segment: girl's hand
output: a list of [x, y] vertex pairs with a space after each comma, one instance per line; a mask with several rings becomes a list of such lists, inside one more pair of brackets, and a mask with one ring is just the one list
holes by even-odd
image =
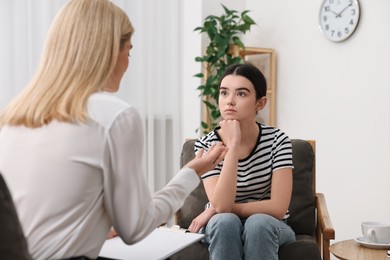
[[220, 133], [223, 139], [225, 145], [230, 148], [231, 147], [235, 147], [239, 145], [241, 140], [241, 130], [239, 121], [235, 120], [222, 120], [219, 124], [221, 128]]
[[217, 212], [211, 207], [204, 211], [193, 220], [190, 225], [188, 229], [190, 232], [195, 233], [199, 232], [199, 230], [207, 224], [210, 219], [210, 218]]

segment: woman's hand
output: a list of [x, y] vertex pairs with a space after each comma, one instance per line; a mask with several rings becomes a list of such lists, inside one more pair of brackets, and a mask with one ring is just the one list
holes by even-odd
[[115, 237], [118, 236], [118, 235], [114, 229], [111, 229], [107, 235], [107, 239], [110, 239]]
[[195, 233], [199, 232], [199, 230], [207, 224], [210, 219], [216, 212], [212, 207], [210, 207], [197, 216], [191, 223], [188, 229], [190, 232]]
[[221, 142], [220, 142], [215, 145], [211, 146], [211, 148], [207, 151], [203, 157], [204, 150], [202, 149], [200, 150], [194, 159], [187, 163], [184, 167], [191, 168], [200, 176], [209, 171], [215, 168], [218, 163], [222, 161], [225, 156], [227, 152], [227, 147]]

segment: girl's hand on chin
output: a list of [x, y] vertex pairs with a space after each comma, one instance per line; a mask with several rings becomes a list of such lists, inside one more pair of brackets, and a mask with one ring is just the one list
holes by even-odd
[[223, 138], [224, 144], [228, 147], [238, 146], [240, 144], [241, 138], [241, 133], [240, 122], [237, 120], [222, 120], [219, 124], [221, 128], [221, 137]]

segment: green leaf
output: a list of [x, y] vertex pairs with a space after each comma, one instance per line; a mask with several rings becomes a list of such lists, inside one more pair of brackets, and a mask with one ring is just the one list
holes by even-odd
[[233, 37], [233, 40], [234, 44], [238, 45], [240, 48], [245, 49], [245, 47], [241, 40], [237, 37]]
[[251, 11], [249, 10], [245, 10], [241, 13], [241, 17], [242, 17]]
[[197, 27], [193, 30], [196, 31], [200, 31], [200, 33], [204, 31], [204, 28], [202, 27]]
[[197, 87], [197, 89], [203, 91], [205, 87], [205, 85], [201, 85]]
[[220, 18], [214, 15], [210, 15], [206, 17], [205, 20], [206, 21], [218, 19]]
[[203, 102], [207, 107], [213, 111], [214, 110], [218, 108], [213, 104], [205, 100]]
[[213, 119], [218, 119], [221, 115], [219, 110], [213, 110], [211, 113], [211, 115]]
[[229, 13], [230, 11], [225, 5], [221, 4], [221, 5], [223, 8], [225, 12], [225, 13]]
[[245, 23], [245, 24], [252, 25], [256, 24], [256, 23], [252, 18], [247, 15], [244, 14], [243, 16], [242, 14], [242, 18]]

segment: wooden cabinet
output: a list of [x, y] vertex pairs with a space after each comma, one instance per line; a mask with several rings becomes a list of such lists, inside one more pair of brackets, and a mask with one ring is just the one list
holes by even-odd
[[263, 123], [272, 126], [276, 126], [276, 65], [275, 50], [268, 48], [246, 47], [244, 51], [236, 46], [232, 48], [233, 56], [241, 56], [244, 60], [253, 64], [259, 68], [263, 73], [266, 78], [268, 87], [267, 94], [267, 105], [263, 110], [259, 112], [258, 116], [258, 120]]

